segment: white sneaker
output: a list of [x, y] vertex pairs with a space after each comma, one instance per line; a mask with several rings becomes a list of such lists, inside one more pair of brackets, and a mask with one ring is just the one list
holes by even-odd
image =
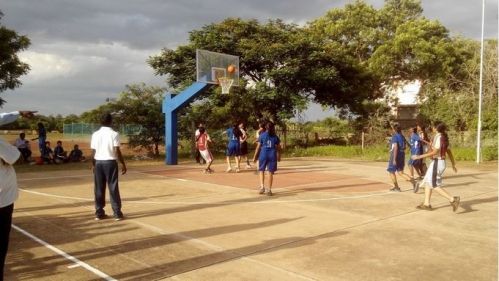
[[227, 168], [226, 172], [228, 173], [232, 171], [232, 168], [230, 167], [228, 168]]

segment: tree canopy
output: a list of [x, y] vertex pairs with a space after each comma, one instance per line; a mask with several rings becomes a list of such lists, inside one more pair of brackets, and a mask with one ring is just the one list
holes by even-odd
[[264, 24], [254, 20], [231, 18], [191, 31], [188, 44], [173, 49], [164, 49], [160, 54], [149, 59], [149, 63], [158, 75], [166, 75], [171, 87], [182, 88], [195, 80], [195, 52], [197, 48], [240, 56], [240, 72], [244, 81], [242, 87], [235, 89], [229, 97], [221, 100], [218, 95], [209, 94], [205, 97], [216, 105], [234, 108], [239, 95], [245, 96], [244, 104], [249, 115], [256, 116], [265, 111], [278, 120], [286, 120], [305, 108], [306, 103], [311, 100], [326, 106], [335, 108], [346, 113], [366, 117], [371, 113], [369, 103], [383, 96], [385, 90], [400, 82], [418, 79], [425, 83], [458, 71], [463, 59], [457, 54], [447, 29], [437, 21], [432, 21], [423, 17], [420, 1], [410, 0], [386, 0], [384, 7], [378, 10], [362, 1], [358, 0], [341, 8], [333, 9], [302, 27], [279, 20], [270, 20]]
[[[18, 77], [27, 74], [30, 69], [29, 65], [21, 61], [17, 55], [21, 51], [27, 49], [30, 44], [28, 37], [19, 35], [13, 30], [9, 29], [0, 23], [0, 93], [8, 89], [13, 89], [18, 87], [22, 84]], [[0, 107], [5, 103], [4, 99], [0, 98]], [[3, 16], [3, 14], [0, 10], [0, 20]]]
[[[422, 89], [420, 94], [421, 106], [421, 113], [426, 116], [431, 120], [441, 120], [457, 131], [465, 131], [469, 129], [476, 129], [477, 121], [479, 85], [480, 59], [480, 48], [479, 43], [468, 39], [456, 38], [453, 41], [455, 49], [467, 56], [462, 56], [463, 63], [461, 63], [460, 71], [439, 79], [435, 79], [425, 85]], [[483, 80], [482, 125], [483, 130], [497, 131], [498, 123], [497, 119], [498, 111], [498, 88], [497, 79], [498, 75], [497, 62], [497, 40], [490, 40], [485, 43]]]

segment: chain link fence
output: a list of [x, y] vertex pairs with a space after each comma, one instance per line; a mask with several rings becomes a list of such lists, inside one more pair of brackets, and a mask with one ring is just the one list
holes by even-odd
[[[98, 130], [101, 126], [100, 124], [84, 123], [73, 123], [69, 124], [63, 124], [63, 135], [66, 137], [85, 136], [90, 135], [94, 132]], [[130, 124], [122, 124], [124, 125], [115, 126], [114, 129], [118, 131], [122, 135], [127, 136], [134, 135], [138, 135], [142, 129], [142, 125]]]

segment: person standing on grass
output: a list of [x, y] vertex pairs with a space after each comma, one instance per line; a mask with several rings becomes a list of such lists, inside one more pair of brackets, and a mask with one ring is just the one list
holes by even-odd
[[401, 190], [398, 184], [397, 179], [396, 173], [400, 176], [404, 178], [408, 181], [412, 182], [414, 188], [416, 182], [408, 175], [404, 173], [405, 159], [405, 147], [406, 141], [404, 137], [401, 132], [401, 128], [399, 124], [395, 124], [392, 126], [393, 134], [390, 143], [390, 157], [387, 170], [393, 183], [393, 187], [389, 190], [395, 192], [400, 192]]
[[418, 209], [427, 210], [432, 210], [430, 202], [433, 189], [448, 200], [454, 212], [458, 209], [460, 202], [460, 196], [451, 196], [446, 190], [442, 188], [442, 176], [446, 168], [446, 156], [448, 156], [451, 161], [453, 170], [457, 173], [456, 163], [450, 148], [449, 138], [447, 134], [447, 128], [445, 124], [437, 120], [432, 128], [435, 135], [432, 142], [431, 151], [422, 155], [415, 155], [411, 157], [414, 159], [423, 159], [427, 157], [432, 159], [427, 172], [422, 182], [417, 184], [416, 185], [416, 193], [420, 186], [425, 186], [425, 197], [424, 202], [417, 206]]
[[[17, 179], [13, 164], [17, 161], [21, 154], [19, 150], [4, 139], [0, 138], [0, 280], [3, 280], [5, 261], [8, 249], [12, 222], [12, 218], [14, 207], [14, 203], [18, 197], [18, 190]], [[0, 126], [13, 122], [20, 116], [27, 118], [32, 118], [37, 111], [17, 111], [9, 113], [0, 113]]]
[[120, 142], [119, 133], [115, 131], [111, 128], [112, 122], [112, 117], [110, 113], [105, 113], [101, 118], [101, 128], [92, 134], [91, 140], [92, 158], [92, 162], [94, 177], [95, 210], [95, 219], [100, 220], [107, 217], [104, 210], [105, 202], [105, 191], [107, 182], [109, 190], [110, 198], [115, 220], [119, 221], [124, 218], [121, 208], [122, 208], [118, 180], [118, 166], [117, 159], [121, 164], [121, 174], [124, 175], [127, 170], [120, 148]]
[[209, 136], [206, 132], [204, 127], [200, 127], [199, 130], [199, 136], [197, 137], [197, 141], [196, 145], [198, 150], [199, 150], [201, 157], [205, 160], [207, 165], [205, 169], [204, 168], [204, 173], [212, 173], [213, 171], [211, 167], [213, 161], [213, 157], [209, 149], [209, 143], [211, 143], [211, 140]]
[[[280, 160], [280, 141], [279, 137], [275, 134], [275, 125], [271, 122], [266, 123], [266, 131], [260, 134], [259, 138], [253, 159], [254, 164], [258, 160], [259, 179], [260, 183], [259, 194], [267, 194], [268, 196], [272, 196], [273, 175], [277, 170], [277, 164]], [[265, 188], [265, 173], [266, 169], [268, 172], [268, 188]]]
[[233, 126], [227, 129], [224, 133], [227, 134], [228, 140], [226, 154], [227, 169], [226, 172], [231, 172], [232, 170], [231, 164], [230, 157], [234, 157], [235, 158], [236, 166], [235, 171], [237, 174], [240, 170], [240, 144], [241, 132], [238, 126], [239, 125], [236, 121]]
[[44, 123], [38, 122], [37, 124], [38, 130], [37, 128], [38, 136], [38, 137], [31, 140], [38, 140], [38, 144], [41, 157], [43, 157], [44, 154], [45, 156], [46, 138], [46, 130], [43, 124]]
[[420, 137], [417, 132], [417, 128], [416, 127], [409, 129], [410, 134], [410, 138], [409, 141], [411, 158], [408, 160], [408, 164], [411, 178], [415, 180], [415, 176], [414, 169], [418, 175], [418, 178], [420, 178], [422, 174], [422, 159], [414, 160], [412, 158], [413, 155], [421, 155], [421, 146], [421, 142]]

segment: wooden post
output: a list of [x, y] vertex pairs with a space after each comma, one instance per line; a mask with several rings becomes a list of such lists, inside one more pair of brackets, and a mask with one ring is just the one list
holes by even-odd
[[364, 152], [364, 146], [365, 134], [363, 130], [362, 132], [361, 138], [362, 146], [362, 152]]

